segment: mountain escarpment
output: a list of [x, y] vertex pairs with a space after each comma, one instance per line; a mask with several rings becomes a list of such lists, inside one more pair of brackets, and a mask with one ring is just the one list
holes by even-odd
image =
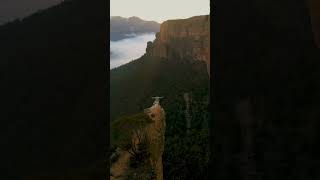
[[162, 23], [160, 27], [160, 32], [156, 34], [156, 40], [153, 42], [148, 42], [147, 51], [147, 55], [151, 56], [155, 56], [163, 58], [172, 59], [191, 59], [199, 61], [204, 61], [207, 65], [207, 70], [210, 75], [210, 18], [209, 14], [204, 16], [197, 16], [186, 19], [173, 20], [169, 20]]

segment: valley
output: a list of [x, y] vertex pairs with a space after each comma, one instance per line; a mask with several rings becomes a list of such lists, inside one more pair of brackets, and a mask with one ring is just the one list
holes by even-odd
[[[166, 123], [164, 149], [163, 156], [163, 179], [170, 179], [174, 178], [187, 179], [197, 179], [197, 177], [206, 177], [209, 159], [208, 124], [209, 119], [207, 110], [208, 106], [209, 90], [210, 85], [208, 71], [210, 52], [207, 48], [210, 47], [209, 36], [209, 25], [210, 21], [209, 16], [198, 16], [187, 19], [175, 20], [169, 20], [162, 23], [160, 28], [160, 32], [156, 33], [156, 39], [147, 43], [146, 53], [141, 57], [128, 63], [111, 70], [110, 71], [110, 121], [111, 126], [127, 117], [127, 121], [132, 121], [131, 115], [143, 112], [152, 102], [151, 96], [164, 96], [161, 105], [165, 111], [166, 115]], [[187, 104], [185, 97], [188, 93]], [[150, 147], [158, 149], [155, 145]], [[115, 145], [110, 149], [116, 149]]]

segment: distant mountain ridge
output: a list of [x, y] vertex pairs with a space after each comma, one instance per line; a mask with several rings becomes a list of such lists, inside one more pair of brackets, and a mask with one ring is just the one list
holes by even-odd
[[147, 21], [143, 20], [140, 18], [135, 16], [127, 18], [126, 18], [119, 16], [111, 16], [110, 19], [110, 40], [115, 41], [123, 39], [129, 37], [127, 36], [131, 34], [135, 34], [152, 33], [159, 32], [160, 28], [160, 24], [154, 21]]

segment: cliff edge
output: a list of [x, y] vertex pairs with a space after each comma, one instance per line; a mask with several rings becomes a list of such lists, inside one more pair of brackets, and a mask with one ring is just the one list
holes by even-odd
[[195, 60], [202, 61], [206, 62], [208, 74], [210, 74], [210, 15], [204, 15], [202, 16], [197, 16], [186, 19], [170, 20], [163, 22], [160, 27], [160, 32], [156, 34], [156, 39], [152, 42], [148, 42], [147, 49], [147, 56], [154, 56], [169, 59], [190, 59]]

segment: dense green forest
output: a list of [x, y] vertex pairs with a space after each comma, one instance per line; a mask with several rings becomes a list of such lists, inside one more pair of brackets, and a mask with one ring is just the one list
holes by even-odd
[[[110, 71], [110, 92], [111, 104], [110, 115], [111, 123], [120, 117], [123, 117], [140, 112], [145, 108], [152, 106], [152, 96], [165, 96], [161, 103], [166, 113], [165, 151], [163, 156], [164, 174], [164, 179], [199, 179], [199, 177], [205, 179], [207, 175], [209, 157], [208, 128], [208, 111], [207, 111], [209, 95], [209, 80], [206, 69], [206, 64], [203, 62], [185, 59], [162, 59], [161, 58], [145, 56]], [[192, 98], [189, 111], [191, 116], [191, 126], [188, 130], [186, 125], [184, 93], [189, 93]]]

